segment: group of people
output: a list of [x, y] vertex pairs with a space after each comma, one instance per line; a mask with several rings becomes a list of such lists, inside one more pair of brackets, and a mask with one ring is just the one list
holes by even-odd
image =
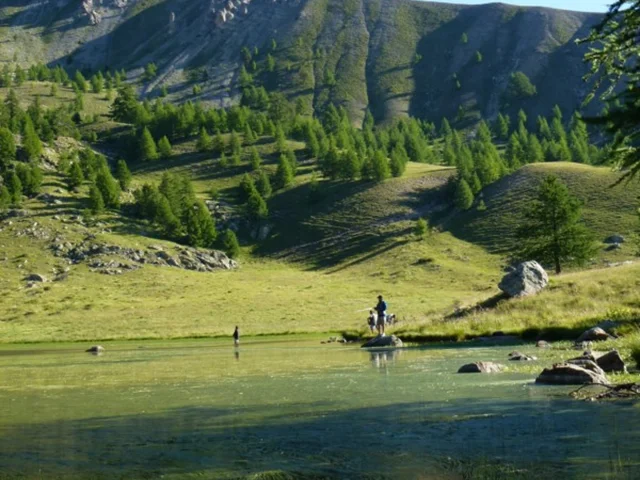
[[[385, 327], [388, 323], [392, 323], [395, 318], [395, 315], [387, 315], [387, 305], [381, 294], [378, 297], [378, 302], [374, 309], [371, 309], [368, 319], [368, 323], [370, 330], [373, 333], [377, 327], [378, 335], [385, 336]], [[236, 326], [233, 335], [234, 345], [239, 347], [239, 341], [240, 335], [238, 326]]]
[[383, 295], [379, 295], [377, 305], [372, 309], [370, 311], [368, 319], [368, 323], [371, 333], [372, 333], [377, 329], [379, 335], [384, 336], [385, 334], [385, 327], [396, 315], [387, 315], [387, 305], [382, 296]]

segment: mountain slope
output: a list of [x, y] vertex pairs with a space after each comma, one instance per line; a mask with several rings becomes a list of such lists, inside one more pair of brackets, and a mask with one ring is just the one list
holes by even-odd
[[[587, 68], [582, 61], [583, 48], [575, 46], [574, 39], [583, 37], [598, 20], [598, 15], [537, 8], [522, 8], [498, 4], [466, 6], [403, 0], [256, 0], [233, 11], [234, 17], [221, 21], [223, 3], [216, 0], [105, 0], [91, 9], [70, 0], [51, 0], [35, 3], [25, 0], [14, 0], [0, 7], [0, 38], [3, 42], [0, 63], [16, 59], [25, 66], [39, 61], [62, 64], [71, 69], [127, 68], [132, 78], [140, 75], [145, 64], [153, 61], [159, 66], [159, 77], [141, 88], [147, 94], [163, 84], [169, 86], [171, 100], [181, 101], [191, 97], [193, 83], [203, 87], [198, 99], [225, 105], [238, 100], [239, 92], [236, 80], [242, 63], [241, 48], [257, 48], [258, 79], [272, 90], [281, 90], [307, 111], [320, 111], [330, 102], [346, 105], [356, 123], [360, 121], [368, 107], [381, 122], [406, 113], [437, 121], [444, 116], [472, 121], [480, 115], [491, 118], [500, 110], [514, 112], [522, 106], [532, 115], [547, 113], [556, 102], [567, 112], [578, 107], [587, 87], [580, 81]], [[511, 73], [522, 70], [536, 86], [539, 94], [530, 98], [505, 98]], [[274, 39], [275, 72], [266, 72], [263, 64]]]

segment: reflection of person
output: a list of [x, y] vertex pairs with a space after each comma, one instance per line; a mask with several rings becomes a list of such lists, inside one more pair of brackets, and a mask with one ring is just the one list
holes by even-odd
[[238, 326], [236, 326], [233, 334], [234, 344], [236, 346], [240, 345], [239, 344], [239, 330]]
[[387, 304], [383, 299], [382, 295], [378, 295], [378, 302], [375, 308], [377, 315], [377, 327], [379, 335], [384, 336], [385, 332], [385, 317], [387, 308]]
[[376, 316], [373, 309], [371, 309], [369, 315], [368, 319], [368, 323], [370, 330], [371, 333], [373, 333], [376, 325]]

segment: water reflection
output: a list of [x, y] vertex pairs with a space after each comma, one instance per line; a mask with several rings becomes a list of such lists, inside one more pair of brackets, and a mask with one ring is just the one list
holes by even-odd
[[234, 354], [235, 360], [239, 360], [240, 358], [240, 353], [238, 349], [235, 349]]
[[380, 369], [383, 373], [388, 373], [388, 366], [394, 364], [398, 359], [401, 355], [401, 350], [397, 349], [392, 350], [378, 351], [370, 351], [370, 361], [373, 367]]

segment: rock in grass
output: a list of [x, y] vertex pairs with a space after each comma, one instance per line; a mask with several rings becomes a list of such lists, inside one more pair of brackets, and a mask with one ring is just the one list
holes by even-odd
[[576, 341], [576, 343], [584, 342], [589, 341], [604, 341], [609, 339], [614, 338], [601, 328], [599, 327], [594, 327], [582, 333]]
[[615, 372], [626, 373], [627, 369], [626, 365], [622, 358], [617, 350], [611, 350], [611, 351], [597, 358], [596, 361], [597, 365], [605, 372]]
[[485, 362], [481, 361], [464, 365], [458, 370], [458, 373], [496, 373], [500, 372], [504, 369], [503, 365], [492, 362]]
[[550, 348], [551, 346], [552, 345], [548, 342], [543, 340], [539, 340], [538, 342], [537, 340], [536, 347], [539, 348]]
[[548, 285], [548, 275], [542, 266], [537, 261], [529, 261], [518, 264], [513, 271], [505, 275], [499, 284], [499, 288], [508, 296], [514, 298], [535, 295]]
[[625, 238], [621, 235], [611, 235], [605, 239], [603, 243], [608, 244], [621, 244], [625, 242]]
[[[550, 368], [545, 368], [542, 372], [536, 379], [536, 383], [552, 385], [573, 385], [596, 384], [609, 384], [605, 374], [596, 364], [592, 362], [591, 370], [578, 365], [568, 363], [562, 364], [557, 364]], [[594, 365], [597, 369], [592, 369]]]
[[99, 345], [95, 345], [86, 350], [87, 353], [100, 354], [104, 353], [105, 350], [103, 346]]
[[24, 280], [30, 282], [40, 282], [42, 283], [47, 282], [47, 278], [44, 276], [40, 274], [34, 273], [32, 273], [27, 276]]
[[383, 336], [379, 335], [365, 343], [361, 348], [389, 347], [402, 347], [403, 345], [402, 340], [394, 335], [385, 335]]

